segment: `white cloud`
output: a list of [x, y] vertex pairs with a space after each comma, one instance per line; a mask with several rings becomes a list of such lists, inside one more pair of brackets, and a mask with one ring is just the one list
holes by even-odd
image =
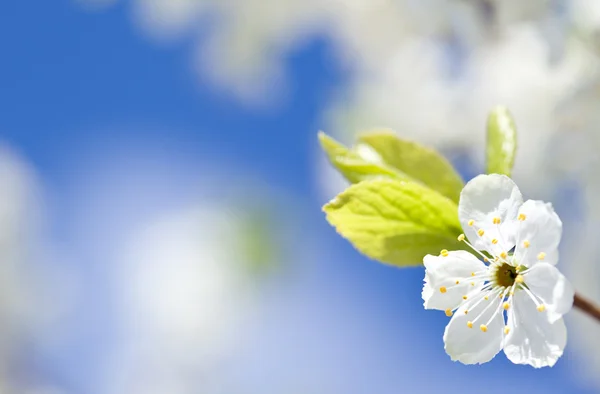
[[[58, 311], [64, 306], [64, 300], [56, 290], [52, 279], [61, 279], [59, 267], [53, 267], [49, 265], [55, 257], [44, 232], [43, 223], [44, 212], [42, 190], [34, 170], [26, 161], [6, 145], [2, 144], [0, 150], [0, 319], [3, 323], [0, 335], [0, 392], [12, 392], [10, 388], [22, 390], [24, 383], [15, 378], [12, 372], [18, 363], [26, 363], [30, 361], [24, 354], [29, 344], [34, 343], [38, 345], [45, 340], [44, 332], [54, 320]], [[49, 294], [53, 294], [51, 300], [44, 297]], [[35, 366], [29, 372], [35, 375]]]
[[170, 392], [189, 393], [212, 382], [210, 377], [216, 367], [233, 350], [244, 321], [251, 315], [256, 301], [251, 278], [244, 274], [244, 257], [240, 248], [240, 219], [224, 206], [200, 204], [196, 207], [184, 209], [149, 220], [126, 243], [126, 249], [116, 265], [117, 297], [120, 301], [117, 318], [121, 341], [108, 362], [107, 393], [127, 393], [131, 392], [162, 393]]

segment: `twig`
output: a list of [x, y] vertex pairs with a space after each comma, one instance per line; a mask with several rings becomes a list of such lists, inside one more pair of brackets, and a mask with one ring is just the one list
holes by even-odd
[[576, 293], [574, 299], [574, 307], [579, 309], [593, 318], [600, 321], [600, 307], [596, 305], [590, 301], [586, 299], [581, 297], [580, 295]]

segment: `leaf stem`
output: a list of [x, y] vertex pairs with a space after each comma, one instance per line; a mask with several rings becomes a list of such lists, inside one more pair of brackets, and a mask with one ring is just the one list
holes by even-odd
[[596, 305], [587, 299], [583, 298], [579, 294], [575, 293], [574, 300], [574, 307], [579, 309], [593, 318], [600, 322], [600, 307]]

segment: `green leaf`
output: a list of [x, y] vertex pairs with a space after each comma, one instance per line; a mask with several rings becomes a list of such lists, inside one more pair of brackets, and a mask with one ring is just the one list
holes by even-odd
[[281, 241], [277, 236], [277, 228], [280, 224], [276, 222], [272, 211], [264, 206], [247, 204], [244, 210], [235, 214], [239, 217], [239, 231], [237, 237], [243, 257], [242, 261], [246, 270], [250, 273], [257, 276], [263, 276], [270, 273], [278, 268], [278, 264], [281, 259]]
[[399, 179], [409, 180], [408, 176], [378, 161], [376, 157], [364, 157], [356, 151], [349, 149], [324, 133], [319, 131], [318, 137], [323, 150], [325, 151], [332, 165], [337, 168], [348, 181], [352, 183], [357, 183], [364, 180], [373, 179], [384, 177]]
[[392, 131], [385, 130], [366, 133], [360, 136], [359, 141], [354, 147], [350, 149], [336, 141], [322, 132], [319, 133], [319, 140], [330, 161], [350, 183], [356, 183], [366, 180], [381, 178], [389, 178], [422, 183], [457, 202], [464, 183], [461, 177], [447, 160], [435, 150], [427, 148], [417, 143], [400, 139]]
[[425, 254], [438, 254], [442, 249], [455, 250], [464, 248], [457, 238], [462, 230], [458, 219], [457, 204], [433, 190], [419, 184], [389, 179], [379, 179], [359, 183], [351, 186], [323, 207], [328, 222], [336, 228], [337, 232], [352, 243], [357, 250], [369, 257], [384, 263], [402, 267], [421, 265]]
[[493, 109], [488, 118], [487, 129], [487, 145], [486, 149], [487, 173], [496, 173], [511, 176], [513, 166], [517, 147], [517, 140], [515, 123], [513, 118], [507, 109], [499, 106]]
[[373, 149], [380, 157], [383, 162], [411, 179], [416, 180], [456, 202], [458, 202], [461, 190], [464, 186], [464, 181], [446, 158], [434, 150], [413, 142], [400, 139], [395, 133], [389, 130], [380, 130], [366, 133], [359, 137], [359, 143], [354, 149], [361, 151], [361, 145], [366, 145]]

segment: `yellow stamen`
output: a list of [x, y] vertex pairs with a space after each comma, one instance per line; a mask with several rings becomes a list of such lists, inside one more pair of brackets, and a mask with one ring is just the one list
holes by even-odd
[[537, 309], [540, 312], [544, 312], [546, 308], [545, 309], [545, 305], [542, 304], [538, 306]]
[[504, 302], [503, 304], [503, 308], [504, 310], [508, 310], [510, 308], [510, 304], [508, 302]]
[[504, 329], [504, 334], [508, 334], [510, 331], [510, 329], [507, 325]]
[[475, 282], [471, 282], [471, 284], [470, 282], [471, 286], [475, 286]]
[[475, 276], [475, 273], [473, 272], [472, 271], [471, 276]]
[[480, 324], [480, 328], [482, 332], [487, 332], [488, 329], [486, 325], [482, 324], [481, 326]]
[[518, 215], [518, 220], [523, 221], [525, 221], [527, 217], [525, 214], [522, 213]]
[[530, 242], [527, 240], [526, 239], [523, 243], [523, 247], [525, 248], [529, 248], [530, 246]]
[[465, 315], [468, 314], [468, 310], [465, 310], [464, 313]]
[[546, 253], [542, 252], [540, 252], [537, 257], [538, 260], [544, 260], [546, 256]]
[[501, 251], [500, 256], [502, 259], [506, 259], [507, 258], [507, 254], [506, 252], [502, 252]]
[[473, 326], [473, 323], [470, 321], [467, 322], [467, 327], [470, 328], [474, 327]]
[[523, 276], [519, 274], [515, 279], [515, 282], [519, 283], [523, 283], [524, 281], [524, 280]]
[[452, 316], [453, 313], [451, 309], [446, 309], [445, 312], [446, 316], [448, 316], [448, 317]]
[[494, 245], [498, 243], [498, 239], [493, 238], [491, 242], [493, 243], [491, 244], [495, 244]]
[[468, 297], [465, 295], [461, 298], [463, 298], [463, 300], [467, 300]]
[[449, 253], [448, 250], [444, 249], [440, 252], [441, 256], [446, 257], [450, 254]]
[[471, 226], [473, 226], [475, 222], [475, 221], [471, 219], [471, 220], [468, 221], [468, 225]]
[[459, 284], [460, 282], [458, 279], [455, 283], [455, 284]]
[[465, 240], [465, 236], [464, 234], [460, 234], [457, 239], [461, 242]]
[[484, 297], [485, 300], [489, 300], [489, 297], [487, 296]]
[[441, 288], [439, 289], [441, 293], [446, 293], [447, 291], [446, 287], [442, 286], [443, 287], [439, 287]]
[[499, 217], [494, 217], [493, 220], [493, 224], [496, 224], [497, 225], [501, 223], [501, 218]]
[[481, 238], [485, 233], [486, 232], [482, 229], [479, 229], [477, 233]]

